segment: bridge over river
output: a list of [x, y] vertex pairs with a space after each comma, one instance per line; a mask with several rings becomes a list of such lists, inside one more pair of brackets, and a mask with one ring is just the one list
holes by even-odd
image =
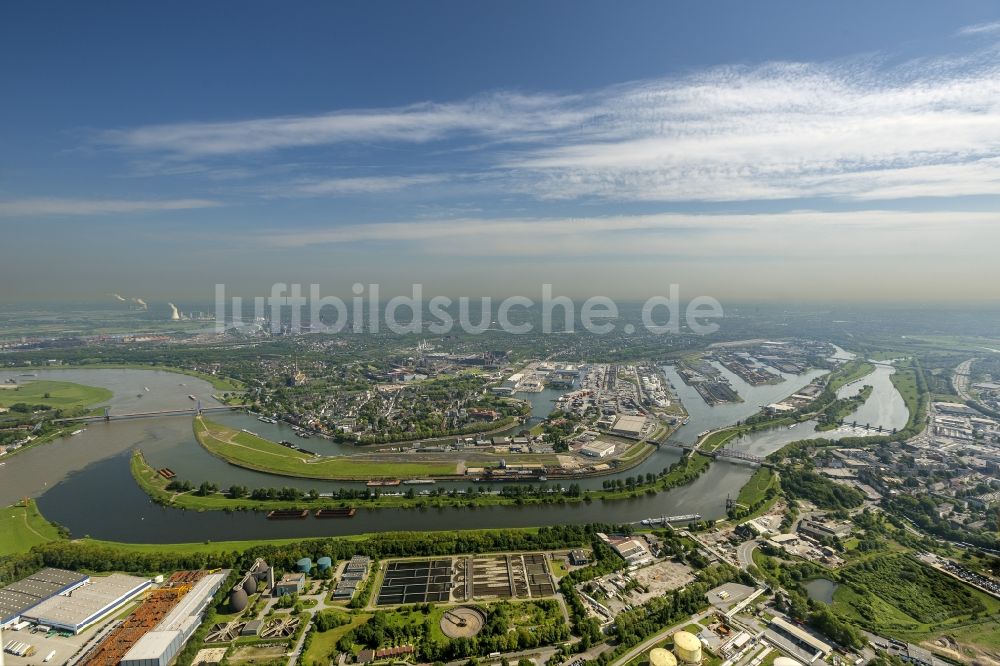
[[188, 409], [169, 409], [153, 411], [112, 414], [107, 407], [103, 415], [92, 415], [55, 419], [52, 423], [66, 423], [70, 422], [83, 423], [161, 417], [168, 416], [189, 415], [193, 416], [204, 413], [236, 410], [240, 408], [228, 406], [217, 406], [203, 407], [199, 404]]
[[773, 468], [773, 465], [764, 458], [744, 450], [724, 448], [713, 451], [706, 451], [694, 446], [675, 441], [667, 441], [663, 445], [679, 448], [688, 453], [693, 451], [717, 459], [721, 458], [746, 462], [757, 465]]

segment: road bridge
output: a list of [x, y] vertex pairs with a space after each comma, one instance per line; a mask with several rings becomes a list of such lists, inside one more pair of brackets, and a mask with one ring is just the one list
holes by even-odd
[[186, 415], [194, 416], [202, 413], [228, 411], [235, 410], [239, 408], [228, 406], [219, 406], [203, 407], [199, 405], [188, 409], [179, 409], [113, 414], [107, 409], [103, 415], [92, 415], [54, 419], [52, 423], [67, 423], [71, 422], [82, 423], [91, 423], [103, 421], [108, 421]]
[[664, 445], [680, 448], [687, 453], [693, 451], [716, 459], [721, 458], [741, 461], [766, 467], [774, 468], [774, 466], [762, 457], [756, 455], [739, 449], [734, 449], [724, 448], [713, 451], [705, 451], [694, 446], [674, 441], [668, 441]]

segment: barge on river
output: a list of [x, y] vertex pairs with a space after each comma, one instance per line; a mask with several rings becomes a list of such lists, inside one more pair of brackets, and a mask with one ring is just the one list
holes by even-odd
[[353, 517], [356, 513], [356, 509], [353, 507], [343, 507], [341, 508], [323, 508], [316, 511], [314, 515], [316, 519], [343, 518], [348, 518]]
[[267, 520], [287, 520], [304, 519], [309, 515], [309, 511], [305, 509], [279, 509], [269, 511], [266, 515]]

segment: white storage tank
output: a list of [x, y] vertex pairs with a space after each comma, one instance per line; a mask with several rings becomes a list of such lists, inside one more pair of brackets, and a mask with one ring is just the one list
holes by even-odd
[[655, 648], [650, 651], [648, 655], [650, 666], [677, 666], [677, 661], [673, 654], [667, 650], [662, 648]]
[[697, 637], [690, 633], [682, 630], [677, 632], [673, 635], [674, 647], [674, 652], [678, 660], [686, 664], [699, 664], [702, 659], [702, 647], [701, 643]]

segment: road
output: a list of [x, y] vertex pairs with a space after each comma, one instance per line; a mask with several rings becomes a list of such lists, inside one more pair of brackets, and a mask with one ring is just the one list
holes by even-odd
[[957, 394], [964, 400], [973, 400], [972, 396], [969, 392], [971, 365], [974, 359], [970, 359], [963, 362], [956, 367], [953, 376], [953, 385]]
[[741, 568], [745, 569], [754, 564], [753, 557], [753, 551], [761, 545], [759, 540], [755, 539], [752, 539], [739, 545], [736, 552], [738, 561]]

